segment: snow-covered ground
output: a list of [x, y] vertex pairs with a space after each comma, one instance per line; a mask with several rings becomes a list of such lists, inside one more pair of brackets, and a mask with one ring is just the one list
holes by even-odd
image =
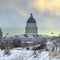
[[10, 50], [11, 55], [10, 53], [10, 55], [4, 54], [4, 50], [0, 50], [0, 60], [60, 60], [60, 59], [53, 58], [49, 56], [49, 52], [48, 51], [44, 51], [40, 52], [41, 51], [36, 51], [36, 54], [34, 54], [34, 51], [30, 50], [25, 50], [19, 49], [21, 50], [17, 49], [14, 49]]

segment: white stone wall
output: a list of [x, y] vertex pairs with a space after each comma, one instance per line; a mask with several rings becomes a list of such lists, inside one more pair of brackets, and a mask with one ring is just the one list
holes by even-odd
[[36, 23], [27, 23], [25, 30], [25, 33], [37, 33], [37, 27]]

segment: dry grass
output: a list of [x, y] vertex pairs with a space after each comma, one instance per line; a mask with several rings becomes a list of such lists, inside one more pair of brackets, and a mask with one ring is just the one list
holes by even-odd
[[59, 55], [59, 51], [49, 51], [49, 56], [54, 57], [58, 55]]

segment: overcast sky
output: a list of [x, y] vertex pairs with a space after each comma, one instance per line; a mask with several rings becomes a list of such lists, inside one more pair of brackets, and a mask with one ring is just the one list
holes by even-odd
[[24, 33], [25, 29], [24, 31], [26, 24], [26, 23], [29, 17], [30, 17], [30, 13], [33, 13], [33, 15], [36, 20], [38, 28], [38, 33], [40, 34], [47, 35], [45, 34], [50, 35], [51, 35], [51, 32], [54, 32], [54, 35], [59, 35], [60, 33], [60, 0], [0, 0], [0, 26], [2, 29], [4, 34], [9, 33], [11, 35], [18, 34], [16, 35]]

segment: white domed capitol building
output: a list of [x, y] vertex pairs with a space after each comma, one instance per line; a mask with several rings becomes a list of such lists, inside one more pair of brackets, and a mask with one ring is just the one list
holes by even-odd
[[[18, 41], [22, 41], [20, 42], [23, 43], [25, 44], [25, 43], [29, 45], [30, 45], [35, 41], [41, 40], [39, 35], [38, 34], [38, 29], [36, 21], [33, 16], [33, 14], [31, 14], [27, 21], [25, 29], [25, 34], [18, 35], [12, 36], [14, 37], [8, 36], [3, 38], [3, 41], [7, 41], [10, 43], [17, 42], [18, 44]], [[9, 40], [10, 41], [8, 41], [8, 40]], [[15, 41], [14, 42], [14, 40], [15, 40]]]
[[[10, 40], [7, 42], [12, 43], [14, 42], [15, 43], [15, 42], [20, 43], [17, 41], [21, 41], [21, 43], [26, 44], [24, 43], [29, 44], [27, 46], [31, 45], [35, 42], [38, 41], [36, 42], [44, 41], [42, 40], [46, 41], [46, 36], [38, 35], [38, 29], [36, 21], [34, 18], [32, 12], [31, 14], [27, 21], [25, 29], [25, 34], [17, 35], [16, 35], [12, 37], [9, 36], [8, 38], [8, 36], [3, 38], [3, 41]], [[16, 41], [14, 41], [14, 40], [15, 40]]]
[[22, 43], [32, 43], [37, 40], [39, 39], [38, 30], [37, 24], [35, 19], [34, 18], [32, 12], [31, 14], [27, 21], [25, 29], [25, 34], [21, 34], [20, 37], [22, 39]]

